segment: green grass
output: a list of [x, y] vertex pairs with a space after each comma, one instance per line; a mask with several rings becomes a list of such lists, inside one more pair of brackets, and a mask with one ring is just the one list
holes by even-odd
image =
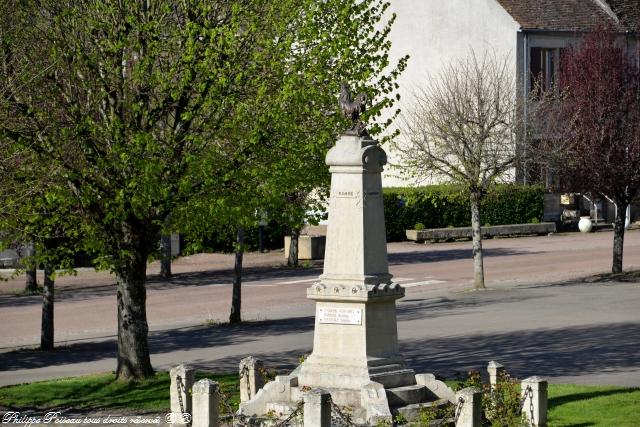
[[[118, 409], [124, 412], [167, 412], [169, 408], [169, 377], [167, 373], [158, 373], [154, 378], [140, 382], [128, 383], [115, 380], [114, 374], [102, 374], [38, 382], [0, 388], [0, 406], [15, 409], [29, 408], [43, 410], [61, 408], [72, 408], [76, 410], [95, 410]], [[640, 427], [640, 389], [634, 388], [550, 384], [549, 389], [549, 408], [548, 419], [550, 427], [585, 427], [590, 426], [617, 427]], [[237, 375], [218, 375], [198, 374], [197, 379], [206, 377], [219, 382], [224, 393], [230, 397], [233, 405], [237, 405], [239, 399], [238, 392]]]
[[563, 385], [553, 385], [549, 385], [549, 406], [548, 421], [550, 427], [584, 427], [591, 426], [624, 427], [640, 427], [640, 389], [636, 388], [609, 387], [601, 386]]
[[[138, 382], [127, 382], [116, 380], [114, 374], [101, 374], [44, 381], [12, 386], [0, 387], [0, 406], [15, 409], [31, 408], [39, 410], [45, 410], [59, 408], [72, 408], [76, 410], [94, 409], [92, 410], [116, 409], [140, 412], [169, 412], [169, 394], [170, 380], [167, 372], [159, 373], [153, 378]], [[216, 375], [198, 374], [195, 379], [209, 378], [219, 383], [223, 392], [230, 397], [232, 404], [237, 405], [239, 398], [237, 382], [238, 375]]]

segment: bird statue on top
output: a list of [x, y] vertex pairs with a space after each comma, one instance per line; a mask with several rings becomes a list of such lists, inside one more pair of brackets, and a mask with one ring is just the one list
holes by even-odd
[[349, 87], [347, 83], [343, 82], [341, 85], [341, 91], [339, 97], [339, 105], [343, 116], [348, 119], [351, 119], [352, 123], [351, 127], [345, 132], [347, 135], [364, 136], [369, 136], [367, 131], [365, 125], [360, 118], [360, 114], [366, 111], [367, 94], [363, 93], [359, 93], [353, 100]]

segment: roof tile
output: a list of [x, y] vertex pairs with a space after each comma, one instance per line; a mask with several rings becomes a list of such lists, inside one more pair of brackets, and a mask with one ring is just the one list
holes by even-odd
[[[590, 30], [601, 24], [609, 24], [617, 26], [615, 20], [594, 0], [497, 0], [508, 13], [525, 29], [540, 29], [562, 31], [571, 31]], [[621, 3], [633, 3], [638, 4], [639, 0], [617, 0]]]

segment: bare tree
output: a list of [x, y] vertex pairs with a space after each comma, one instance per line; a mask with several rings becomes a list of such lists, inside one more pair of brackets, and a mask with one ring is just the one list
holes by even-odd
[[413, 105], [403, 114], [401, 129], [402, 138], [394, 143], [408, 174], [420, 180], [431, 179], [443, 180], [464, 186], [470, 194], [474, 265], [474, 289], [485, 288], [482, 247], [480, 201], [490, 187], [506, 175], [516, 161], [516, 145], [520, 129], [518, 116], [514, 72], [508, 57], [502, 58], [490, 53], [478, 58], [473, 52], [468, 57], [451, 63], [445, 67], [437, 77], [415, 91]]

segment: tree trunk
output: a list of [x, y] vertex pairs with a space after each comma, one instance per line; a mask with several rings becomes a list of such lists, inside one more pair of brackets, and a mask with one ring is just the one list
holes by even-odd
[[263, 225], [259, 225], [258, 233], [258, 245], [259, 251], [260, 253], [264, 253], [264, 238], [265, 226]]
[[164, 278], [169, 278], [172, 276], [171, 267], [172, 248], [171, 247], [171, 235], [161, 235], [161, 249], [160, 276]]
[[26, 245], [25, 251], [25, 256], [27, 259], [27, 264], [25, 288], [25, 293], [36, 293], [38, 289], [37, 284], [37, 272], [35, 260], [35, 251], [34, 244], [31, 242]]
[[299, 228], [291, 228], [291, 236], [289, 249], [288, 264], [290, 266], [297, 267], [299, 260], [298, 254], [299, 232]]
[[128, 256], [120, 261], [119, 266], [116, 270], [117, 284], [118, 347], [116, 376], [120, 379], [140, 379], [153, 376], [154, 372], [151, 364], [148, 343], [148, 326], [146, 316], [146, 290], [145, 286], [147, 254], [145, 247], [144, 237], [129, 231], [125, 237], [125, 241], [131, 245]]
[[41, 350], [52, 350], [54, 347], [54, 279], [52, 278], [53, 270], [50, 264], [45, 264], [44, 276], [42, 309], [41, 332]]
[[628, 204], [618, 204], [617, 210], [617, 214], [614, 225], [613, 255], [612, 268], [612, 273], [621, 273], [623, 270], [623, 252], [625, 228], [626, 213]]
[[471, 193], [470, 202], [471, 206], [472, 232], [473, 247], [474, 269], [474, 289], [484, 289], [485, 287], [483, 262], [482, 241], [481, 226], [480, 205], [481, 195], [477, 193]]
[[241, 291], [242, 271], [242, 267], [244, 247], [243, 243], [244, 241], [244, 229], [241, 225], [237, 230], [237, 239], [235, 251], [234, 274], [231, 309], [229, 321], [232, 324], [241, 322]]

